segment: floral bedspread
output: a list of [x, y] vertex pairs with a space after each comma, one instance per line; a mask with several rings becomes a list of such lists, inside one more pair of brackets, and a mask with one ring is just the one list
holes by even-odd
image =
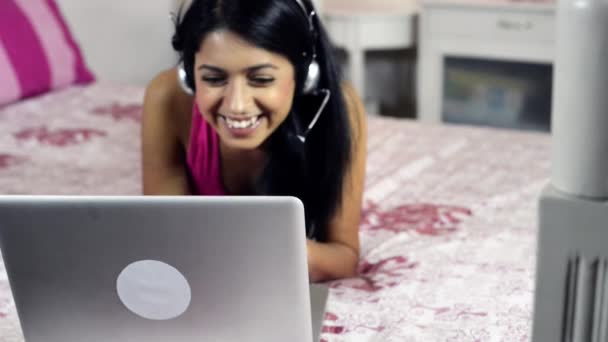
[[[364, 209], [360, 230], [361, 258], [358, 277], [330, 283], [331, 289], [322, 337], [323, 341], [498, 341], [513, 342], [530, 340], [536, 252], [537, 198], [549, 175], [550, 135], [473, 127], [423, 124], [418, 122], [369, 116], [368, 161]], [[82, 88], [75, 87], [0, 109], [0, 194], [108, 194], [127, 195], [140, 193], [140, 129], [143, 88], [100, 83]], [[0, 342], [16, 342], [23, 339], [5, 271], [0, 259]]]

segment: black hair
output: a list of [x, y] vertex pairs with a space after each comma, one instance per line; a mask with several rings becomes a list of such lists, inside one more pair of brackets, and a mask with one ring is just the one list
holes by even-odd
[[[305, 209], [307, 233], [310, 237], [320, 241], [326, 240], [329, 221], [341, 203], [345, 176], [351, 161], [352, 147], [351, 126], [342, 92], [341, 77], [330, 40], [320, 20], [314, 16], [314, 34], [310, 30], [308, 18], [296, 0], [194, 0], [185, 14], [181, 10], [176, 19], [176, 31], [172, 41], [174, 49], [179, 52], [187, 75], [187, 83], [194, 89], [194, 58], [207, 34], [224, 28], [256, 46], [286, 57], [295, 68], [296, 92], [291, 110], [287, 118], [271, 136], [266, 145], [269, 158], [264, 170], [257, 182], [256, 195], [271, 195], [295, 196], [303, 202]], [[312, 59], [313, 45], [321, 71], [321, 77], [318, 87], [330, 90], [331, 98], [313, 129], [309, 133], [304, 144], [295, 135], [303, 132], [320, 105], [320, 99], [302, 93], [308, 66]], [[309, 14], [315, 9], [309, 0], [302, 0]]]

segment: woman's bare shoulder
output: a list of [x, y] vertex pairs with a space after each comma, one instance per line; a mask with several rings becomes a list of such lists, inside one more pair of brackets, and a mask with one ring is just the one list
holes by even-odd
[[146, 92], [144, 100], [144, 115], [150, 119], [170, 123], [173, 127], [175, 133], [182, 141], [187, 138], [187, 134], [189, 130], [192, 112], [193, 98], [182, 90], [177, 79], [177, 72], [175, 67], [161, 72], [150, 81], [146, 88]]
[[183, 158], [186, 144], [191, 108], [186, 106], [188, 102], [192, 103], [192, 100], [184, 99], [178, 84], [175, 69], [160, 72], [147, 86], [144, 100], [143, 117], [141, 133], [143, 188], [144, 194], [166, 195], [189, 194], [189, 188]]
[[146, 101], [150, 101], [163, 107], [171, 108], [182, 107], [186, 105], [191, 108], [192, 102], [192, 97], [186, 94], [181, 88], [178, 81], [176, 68], [171, 68], [161, 72], [152, 79], [147, 86], [146, 91]]

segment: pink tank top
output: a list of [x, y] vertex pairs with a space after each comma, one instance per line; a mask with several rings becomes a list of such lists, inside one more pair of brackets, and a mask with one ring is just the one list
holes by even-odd
[[187, 165], [191, 177], [193, 194], [198, 195], [205, 195], [216, 196], [227, 195], [222, 183], [220, 152], [218, 135], [202, 116], [196, 105], [194, 105], [192, 119], [192, 124], [189, 144], [187, 154]]

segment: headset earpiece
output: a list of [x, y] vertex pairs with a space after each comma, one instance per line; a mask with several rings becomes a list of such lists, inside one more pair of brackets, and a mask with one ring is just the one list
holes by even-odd
[[177, 70], [178, 76], [178, 80], [181, 87], [184, 91], [185, 92], [190, 95], [194, 95], [194, 89], [190, 86], [187, 78], [187, 74], [185, 69], [183, 61], [179, 63]]
[[302, 10], [304, 15], [308, 21], [309, 29], [310, 34], [313, 36], [313, 43], [312, 48], [311, 59], [306, 69], [306, 76], [303, 87], [302, 92], [305, 94], [313, 94], [317, 90], [320, 80], [320, 68], [319, 64], [317, 60], [316, 51], [316, 40], [317, 36], [314, 24], [314, 18], [316, 14], [314, 10], [310, 12], [307, 9], [303, 1], [301, 0], [295, 0]]
[[303, 94], [312, 94], [317, 90], [320, 79], [320, 68], [318, 62], [316, 61], [316, 57], [312, 57], [314, 58], [308, 66], [307, 75], [304, 83], [303, 90]]

